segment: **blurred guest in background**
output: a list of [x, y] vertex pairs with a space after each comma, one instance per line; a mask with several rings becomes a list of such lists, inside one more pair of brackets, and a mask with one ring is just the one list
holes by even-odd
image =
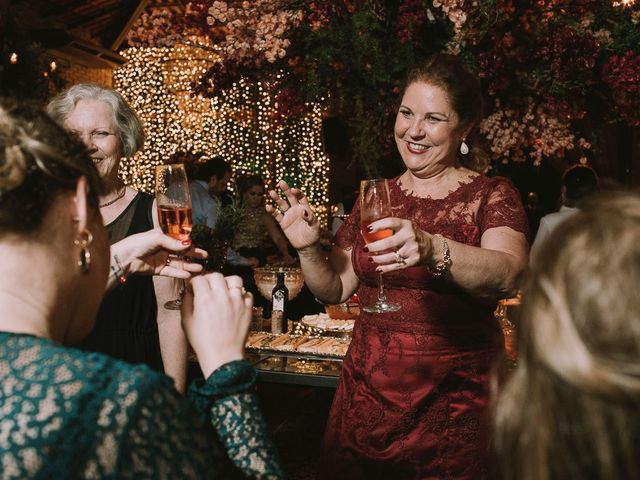
[[216, 157], [212, 159], [197, 163], [193, 166], [189, 184], [192, 204], [193, 224], [204, 224], [211, 228], [215, 228], [218, 215], [218, 199], [217, 194], [225, 190], [231, 175], [231, 169], [227, 163], [220, 157]]
[[516, 368], [502, 387], [496, 404], [494, 441], [500, 470], [498, 478], [506, 480], [575, 479], [640, 479], [640, 301], [636, 290], [640, 277], [640, 199], [637, 194], [617, 192], [594, 196], [555, 229], [533, 260], [523, 291], [518, 330], [519, 359]]
[[101, 180], [84, 145], [39, 110], [0, 102], [0, 251], [3, 261], [0, 265], [0, 384], [2, 478], [283, 478], [253, 391], [256, 372], [243, 358], [243, 346], [251, 315], [252, 296], [244, 293], [240, 280], [215, 274], [193, 278], [193, 292], [185, 295], [182, 320], [206, 380], [190, 388], [191, 403], [176, 391], [168, 378], [142, 365], [132, 365], [101, 354], [73, 349], [91, 330], [108, 282], [114, 287], [125, 274], [137, 273], [174, 275], [185, 279], [202, 268], [197, 264], [186, 264], [169, 252], [201, 256], [199, 252], [155, 230], [128, 236], [111, 247], [100, 213]]
[[233, 241], [233, 247], [241, 255], [249, 260], [253, 267], [264, 266], [267, 262], [268, 251], [264, 242], [269, 238], [276, 247], [281, 257], [281, 262], [285, 265], [293, 265], [297, 260], [290, 255], [288, 242], [274, 218], [265, 211], [265, 187], [263, 179], [258, 175], [245, 175], [237, 178], [236, 182], [237, 194], [244, 209], [244, 215], [243, 220], [239, 226]]
[[562, 204], [558, 212], [551, 213], [542, 217], [536, 236], [531, 248], [530, 257], [532, 260], [538, 253], [541, 246], [560, 223], [575, 214], [578, 210], [580, 202], [595, 192], [598, 188], [598, 177], [595, 171], [589, 166], [581, 164], [577, 164], [568, 168], [564, 173], [562, 179], [561, 198]]
[[[59, 94], [49, 104], [46, 111], [59, 123], [83, 140], [105, 184], [105, 189], [99, 200], [100, 212], [109, 234], [111, 245], [130, 235], [159, 227], [154, 197], [125, 185], [118, 174], [121, 158], [133, 156], [142, 146], [145, 138], [142, 125], [137, 115], [118, 92], [106, 87], [94, 84], [78, 84]], [[110, 291], [101, 305], [93, 332], [86, 338], [83, 345], [86, 349], [104, 353], [132, 363], [145, 363], [156, 370], [165, 372], [174, 379], [179, 390], [183, 391], [186, 385], [187, 345], [180, 323], [180, 312], [163, 308], [166, 302], [175, 298], [179, 287], [171, 278], [155, 277], [134, 277]]]

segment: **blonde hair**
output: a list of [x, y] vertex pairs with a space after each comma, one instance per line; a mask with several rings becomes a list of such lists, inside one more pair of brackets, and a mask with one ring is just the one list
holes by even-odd
[[518, 328], [519, 359], [517, 367], [505, 384], [496, 402], [494, 422], [495, 430], [494, 442], [502, 477], [506, 479], [537, 480], [563, 478], [640, 479], [640, 464], [637, 453], [640, 442], [640, 297], [637, 293], [640, 277], [640, 196], [631, 193], [617, 192], [600, 195], [586, 202], [582, 210], [560, 225], [533, 264], [525, 284]]
[[112, 112], [112, 123], [123, 146], [123, 152], [126, 157], [130, 157], [143, 147], [145, 136], [143, 126], [138, 116], [126, 101], [122, 95], [115, 90], [98, 84], [85, 83], [75, 85], [55, 96], [46, 107], [49, 115], [55, 120], [62, 125], [73, 111], [79, 101], [84, 100], [99, 100], [109, 105]]

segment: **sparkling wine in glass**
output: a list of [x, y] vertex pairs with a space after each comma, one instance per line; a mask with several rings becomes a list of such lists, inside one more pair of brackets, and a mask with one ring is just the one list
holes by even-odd
[[[165, 234], [182, 241], [187, 240], [190, 236], [192, 228], [192, 212], [189, 187], [184, 165], [180, 164], [157, 165], [155, 175], [155, 190], [159, 224]], [[173, 310], [181, 309], [181, 298], [164, 303], [164, 307]]]
[[[360, 181], [360, 210], [361, 232], [366, 244], [391, 236], [394, 232], [390, 229], [385, 229], [371, 233], [367, 231], [367, 226], [374, 221], [392, 216], [391, 205], [388, 183], [386, 179], [372, 179]], [[380, 313], [394, 312], [400, 310], [400, 305], [388, 302], [384, 293], [383, 277], [380, 271], [378, 281], [378, 295], [377, 302], [372, 305], [361, 305], [362, 310], [367, 312]]]

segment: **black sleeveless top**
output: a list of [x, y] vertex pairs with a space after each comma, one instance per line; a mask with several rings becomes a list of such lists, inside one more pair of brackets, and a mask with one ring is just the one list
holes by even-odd
[[[125, 284], [117, 286], [107, 293], [100, 306], [93, 331], [84, 341], [82, 347], [87, 350], [103, 353], [131, 363], [145, 363], [155, 370], [163, 372], [163, 366], [160, 349], [157, 321], [157, 305], [152, 277], [131, 275]], [[111, 245], [130, 235], [153, 229], [151, 211], [154, 197], [140, 191], [119, 217], [107, 226]]]

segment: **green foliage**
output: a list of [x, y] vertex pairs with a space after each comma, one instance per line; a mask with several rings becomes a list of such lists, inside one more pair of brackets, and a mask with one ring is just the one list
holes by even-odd
[[216, 238], [223, 240], [232, 240], [236, 232], [238, 227], [244, 219], [246, 211], [243, 205], [236, 199], [235, 199], [229, 204], [222, 206], [219, 200], [216, 199], [218, 210], [218, 215], [214, 234]]
[[212, 228], [204, 224], [195, 224], [192, 229], [191, 234], [191, 239], [196, 247], [204, 249], [208, 252], [208, 258], [203, 261], [198, 261], [209, 271], [219, 271], [225, 262], [227, 250], [231, 243], [238, 227], [245, 217], [245, 208], [235, 200], [230, 204], [223, 206], [217, 199], [218, 217], [216, 223], [216, 227]]

